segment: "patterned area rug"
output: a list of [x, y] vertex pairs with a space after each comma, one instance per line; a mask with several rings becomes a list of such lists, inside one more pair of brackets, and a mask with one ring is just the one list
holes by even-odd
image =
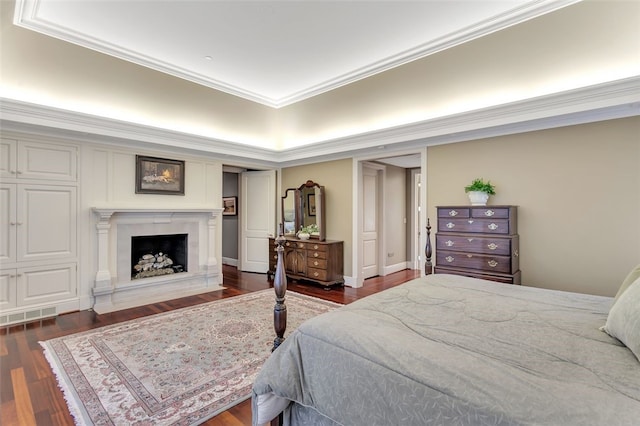
[[[274, 290], [269, 289], [121, 323], [46, 341], [41, 343], [77, 424], [116, 425], [197, 425], [249, 397], [253, 380], [270, 353], [274, 337], [273, 324]], [[342, 305], [288, 291], [286, 297], [288, 319], [286, 336], [307, 319], [332, 310]]]

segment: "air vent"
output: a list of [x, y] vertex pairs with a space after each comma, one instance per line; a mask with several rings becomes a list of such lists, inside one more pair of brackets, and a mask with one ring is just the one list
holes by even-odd
[[39, 309], [22, 312], [14, 313], [8, 315], [4, 315], [0, 316], [0, 326], [14, 325], [26, 322], [30, 322], [36, 320], [40, 320], [57, 316], [57, 310], [55, 306], [51, 307], [47, 307]]

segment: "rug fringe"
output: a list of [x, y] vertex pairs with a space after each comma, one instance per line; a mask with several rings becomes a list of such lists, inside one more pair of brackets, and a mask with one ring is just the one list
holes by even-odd
[[89, 417], [85, 410], [76, 403], [79, 399], [70, 382], [68, 377], [64, 371], [57, 367], [58, 363], [55, 362], [57, 358], [53, 351], [49, 346], [48, 342], [44, 341], [39, 341], [40, 346], [43, 348], [44, 356], [55, 376], [58, 387], [62, 392], [66, 403], [75, 424], [79, 426], [82, 426], [91, 424]]

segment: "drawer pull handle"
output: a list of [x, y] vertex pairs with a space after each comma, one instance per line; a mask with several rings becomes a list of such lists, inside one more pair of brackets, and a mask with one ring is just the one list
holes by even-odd
[[519, 256], [519, 254], [518, 250], [514, 250], [514, 256], [517, 257]]
[[318, 257], [319, 256], [318, 252], [315, 252], [314, 255], [314, 257]]
[[465, 255], [469, 258], [472, 258], [474, 256], [470, 254]]
[[471, 242], [475, 239], [473, 238], [467, 238], [468, 242], [472, 243]]
[[473, 224], [474, 221], [472, 220], [468, 220], [469, 225], [470, 224]]
[[319, 262], [315, 261], [314, 262], [314, 266], [318, 266], [319, 264]]
[[287, 241], [286, 246], [290, 246], [291, 245], [289, 241], [288, 243]]
[[320, 247], [318, 245], [314, 245], [314, 250], [316, 250]]
[[497, 266], [498, 264], [499, 263], [494, 260], [491, 260], [487, 262], [489, 266], [493, 268]]
[[498, 229], [498, 225], [494, 223], [492, 223], [488, 225], [488, 227], [490, 230], [494, 230]]
[[304, 244], [302, 243], [298, 243], [298, 248], [304, 248]]
[[458, 215], [458, 212], [455, 210], [450, 210], [448, 214], [450, 214], [448, 215], [454, 217]]
[[445, 242], [445, 245], [449, 247], [452, 247], [454, 244], [454, 242], [450, 240], [449, 240]]
[[455, 260], [454, 257], [451, 256], [447, 256], [445, 259], [446, 261], [450, 263], [454, 261]]
[[272, 257], [276, 260], [277, 260], [277, 254]]
[[318, 272], [314, 272], [314, 276], [317, 277], [319, 276], [319, 273]]
[[454, 228], [455, 226], [455, 224], [450, 222], [446, 224], [446, 227], [450, 229]]
[[492, 210], [486, 210], [484, 214], [486, 215], [484, 216], [488, 216], [490, 217], [495, 215], [495, 212]]
[[491, 243], [486, 246], [491, 250], [494, 250], [498, 248], [498, 245], [494, 243]]

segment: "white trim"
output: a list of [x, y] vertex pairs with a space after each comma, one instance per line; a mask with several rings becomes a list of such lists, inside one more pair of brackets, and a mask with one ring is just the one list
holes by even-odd
[[406, 261], [408, 262], [402, 262], [392, 265], [384, 266], [383, 271], [383, 276], [384, 276], [397, 272], [407, 269], [411, 269], [410, 265], [409, 267], [408, 265], [412, 262]]
[[159, 145], [166, 149], [183, 149], [222, 155], [225, 163], [240, 167], [261, 165], [276, 168], [352, 157], [356, 155], [386, 156], [401, 150], [405, 151], [431, 145], [457, 142], [640, 115], [640, 76], [628, 78], [567, 91], [416, 122], [328, 140], [317, 141], [304, 146], [280, 151], [262, 148], [225, 140], [190, 134], [71, 111], [0, 97], [0, 124], [2, 129], [33, 133], [43, 126], [48, 136], [59, 135], [67, 140], [82, 142], [96, 142], [114, 145], [130, 146], [130, 141], [149, 144], [149, 148]]

